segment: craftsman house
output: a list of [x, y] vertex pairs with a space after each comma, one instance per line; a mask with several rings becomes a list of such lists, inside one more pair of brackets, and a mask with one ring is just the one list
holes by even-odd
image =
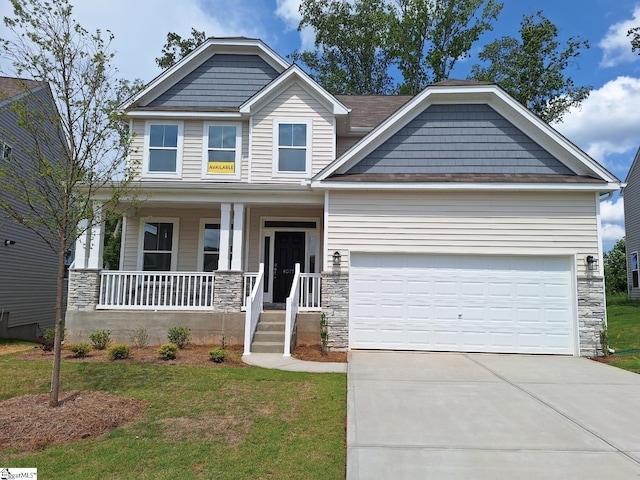
[[[102, 271], [100, 227], [88, 232], [76, 245], [76, 261], [71, 272], [67, 327], [77, 339], [105, 327], [123, 338], [137, 326], [146, 326], [164, 343], [169, 326], [189, 326], [198, 342], [213, 341], [222, 336], [244, 343], [245, 353], [263, 350], [275, 337], [281, 341], [277, 349], [287, 356], [295, 340], [317, 333], [318, 315], [323, 311], [329, 323], [329, 346], [334, 349], [384, 349], [596, 355], [605, 319], [599, 210], [600, 196], [620, 188], [617, 178], [495, 85], [452, 80], [433, 85], [415, 96], [333, 96], [259, 40], [240, 38], [211, 38], [162, 74], [124, 105], [135, 137], [131, 159], [137, 163], [140, 189], [147, 197], [139, 210], [125, 213], [120, 270]], [[283, 327], [275, 333], [268, 332], [280, 315]]]

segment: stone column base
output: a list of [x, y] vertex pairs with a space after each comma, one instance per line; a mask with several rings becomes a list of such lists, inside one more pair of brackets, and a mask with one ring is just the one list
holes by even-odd
[[214, 285], [214, 298], [213, 305], [214, 311], [221, 312], [240, 312], [243, 302], [243, 271], [216, 271]]
[[600, 338], [600, 333], [606, 326], [606, 317], [605, 298], [603, 277], [599, 276], [577, 276], [578, 306], [579, 338], [581, 356], [601, 356], [603, 353]]
[[321, 289], [322, 301], [322, 309], [326, 316], [328, 325], [328, 346], [330, 350], [341, 351], [347, 350], [349, 345], [348, 337], [349, 331], [349, 277], [347, 272], [335, 271], [322, 272], [322, 285]]
[[96, 309], [96, 305], [99, 303], [100, 281], [101, 269], [90, 269], [76, 270], [69, 270], [67, 304], [67, 310], [72, 311], [91, 311]]

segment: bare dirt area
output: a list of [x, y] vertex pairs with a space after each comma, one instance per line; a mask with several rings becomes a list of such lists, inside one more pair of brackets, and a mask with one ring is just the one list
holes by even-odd
[[136, 420], [143, 412], [147, 403], [136, 399], [125, 398], [99, 391], [83, 391], [77, 392], [60, 393], [60, 404], [55, 409], [48, 406], [49, 394], [19, 396], [0, 402], [3, 420], [0, 435], [0, 450], [13, 449], [20, 451], [31, 451], [41, 449], [51, 444], [62, 444], [97, 437], [125, 424]]

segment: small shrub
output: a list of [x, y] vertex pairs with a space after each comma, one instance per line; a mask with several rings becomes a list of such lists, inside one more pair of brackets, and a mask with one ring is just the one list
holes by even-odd
[[165, 360], [172, 360], [176, 359], [178, 348], [177, 344], [169, 343], [161, 346], [157, 351], [159, 358]]
[[602, 350], [603, 356], [608, 357], [611, 353], [611, 351], [609, 345], [609, 340], [607, 327], [603, 327], [605, 328], [600, 331], [600, 339]]
[[130, 337], [132, 341], [136, 347], [143, 347], [147, 345], [150, 339], [150, 335], [146, 327], [140, 327], [135, 329], [131, 332]]
[[[38, 338], [41, 344], [42, 351], [52, 351], [54, 346], [55, 334], [55, 328], [47, 328], [43, 333], [42, 337]], [[64, 341], [66, 334], [67, 329], [65, 327], [63, 330], [63, 336], [62, 341]]]
[[327, 319], [325, 313], [322, 313], [321, 318], [320, 325], [321, 347], [321, 352], [323, 356], [326, 356], [328, 352], [328, 324]]
[[68, 345], [68, 349], [73, 353], [74, 358], [83, 358], [88, 355], [92, 348], [90, 344], [86, 343], [79, 343], [77, 344]]
[[111, 342], [111, 330], [101, 330], [91, 333], [89, 337], [95, 349], [99, 350], [103, 350], [107, 348], [107, 347]]
[[214, 348], [208, 352], [211, 360], [212, 361], [216, 363], [221, 363], [225, 361], [227, 356], [227, 350], [220, 348]]
[[118, 344], [112, 346], [108, 348], [108, 356], [110, 360], [127, 359], [131, 354], [129, 346], [122, 344]]
[[180, 350], [191, 341], [190, 327], [173, 327], [168, 330], [168, 339], [170, 343], [176, 344]]

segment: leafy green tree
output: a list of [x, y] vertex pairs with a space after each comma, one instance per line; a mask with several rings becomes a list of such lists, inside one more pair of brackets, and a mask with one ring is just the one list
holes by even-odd
[[390, 37], [390, 50], [403, 77], [403, 81], [399, 88], [400, 93], [416, 94], [430, 83], [448, 79], [458, 59], [469, 57], [469, 51], [484, 32], [492, 29], [492, 24], [498, 17], [503, 5], [492, 0], [395, 0], [395, 15], [391, 16]]
[[191, 36], [187, 38], [183, 38], [178, 34], [170, 31], [167, 35], [167, 40], [161, 51], [162, 55], [155, 59], [158, 66], [164, 70], [170, 67], [182, 58], [192, 51], [206, 40], [207, 36], [204, 31], [199, 31], [192, 27], [191, 32]]
[[103, 252], [104, 268], [110, 270], [117, 270], [119, 266], [122, 232], [122, 215], [112, 212], [106, 212], [104, 220], [105, 221], [104, 236], [104, 245]]
[[306, 65], [314, 79], [333, 94], [388, 94], [392, 86], [392, 80], [389, 74], [390, 59], [386, 47], [386, 41], [390, 12], [384, 0], [358, 0], [354, 2], [343, 0], [303, 0], [300, 7], [302, 18], [298, 30], [310, 25], [316, 32], [315, 51], [294, 52], [291, 56], [292, 60]]
[[110, 47], [113, 35], [87, 31], [72, 17], [72, 6], [68, 0], [11, 0], [13, 16], [4, 18], [5, 30], [2, 35], [13, 34], [8, 38], [0, 39], [0, 50], [12, 66], [11, 76], [29, 77], [50, 87], [55, 107], [51, 107], [50, 96], [37, 105], [38, 95], [27, 95], [12, 105], [20, 126], [29, 138], [24, 145], [32, 145], [22, 156], [16, 155], [0, 163], [0, 177], [2, 187], [14, 201], [0, 201], [0, 207], [9, 217], [30, 229], [42, 238], [57, 255], [58, 265], [54, 357], [50, 401], [51, 407], [58, 404], [63, 325], [65, 256], [80, 235], [101, 220], [95, 214], [92, 198], [98, 190], [104, 193], [104, 204], [107, 209], [115, 205], [121, 195], [130, 194], [130, 170], [124, 167], [130, 140], [127, 124], [117, 111], [117, 106], [132, 93], [132, 85], [117, 79]]
[[627, 36], [632, 36], [631, 41], [632, 51], [634, 52], [638, 52], [640, 55], [640, 27], [636, 27], [629, 30], [628, 29]]
[[622, 239], [618, 240], [610, 251], [604, 253], [604, 262], [605, 286], [608, 293], [627, 292], [627, 281], [626, 244], [624, 236]]
[[540, 11], [534, 15], [524, 16], [520, 28], [520, 39], [506, 36], [486, 45], [478, 57], [489, 65], [473, 65], [471, 77], [476, 80], [496, 83], [543, 120], [549, 123], [561, 120], [563, 116], [570, 108], [578, 105], [588, 97], [591, 87], [583, 86], [576, 86], [572, 78], [566, 75], [566, 71], [584, 49], [590, 48], [588, 42], [571, 37], [563, 47], [557, 39], [558, 31], [556, 25], [542, 15]]

